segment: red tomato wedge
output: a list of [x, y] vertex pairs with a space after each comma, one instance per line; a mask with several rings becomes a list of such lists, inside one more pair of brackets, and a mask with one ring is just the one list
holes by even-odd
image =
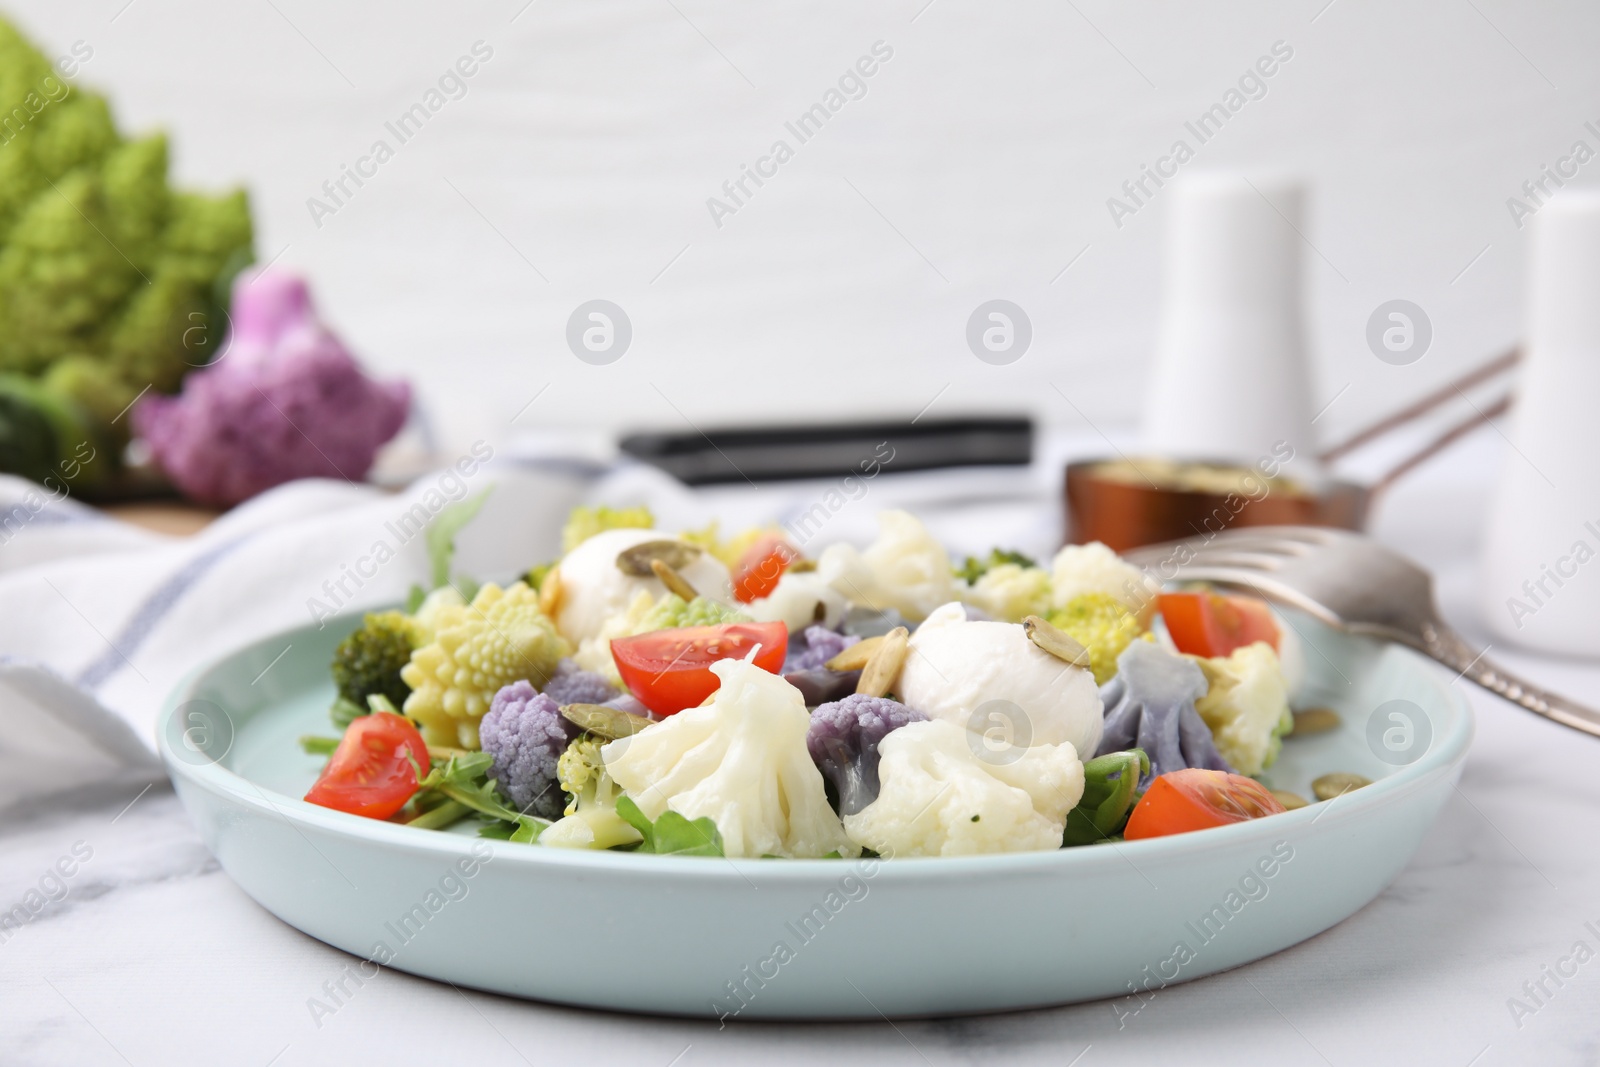
[[429, 757], [422, 736], [410, 721], [399, 715], [383, 712], [358, 717], [351, 723], [318, 780], [304, 798], [308, 802], [353, 814], [385, 820], [401, 809], [417, 790], [419, 778], [429, 770]]
[[1229, 656], [1235, 649], [1264, 640], [1277, 652], [1280, 641], [1280, 631], [1269, 607], [1258, 599], [1202, 591], [1160, 594], [1158, 604], [1169, 634], [1177, 648], [1184, 653], [1208, 658]]
[[787, 648], [787, 628], [783, 622], [740, 623], [670, 629], [611, 641], [611, 651], [625, 686], [655, 713], [665, 716], [698, 705], [719, 688], [720, 680], [710, 669], [711, 664], [723, 659], [746, 658], [757, 645], [761, 646], [753, 663], [772, 674], [781, 671]]
[[748, 603], [771, 595], [787, 567], [801, 556], [799, 551], [779, 535], [768, 535], [760, 539], [743, 555], [733, 577], [733, 592], [735, 599], [742, 603]]
[[1264, 786], [1252, 779], [1222, 771], [1191, 768], [1165, 774], [1156, 778], [1135, 807], [1126, 825], [1124, 838], [1131, 840], [1190, 832], [1280, 813], [1286, 810]]

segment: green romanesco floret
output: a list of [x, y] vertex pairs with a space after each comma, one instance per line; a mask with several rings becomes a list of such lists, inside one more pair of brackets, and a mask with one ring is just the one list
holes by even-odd
[[1260, 641], [1237, 649], [1229, 656], [1212, 658], [1191, 657], [1203, 671], [1210, 689], [1196, 704], [1197, 711], [1210, 729], [1219, 753], [1238, 773], [1254, 776], [1271, 766], [1280, 752], [1282, 737], [1292, 729], [1293, 721], [1288, 704], [1288, 687], [1277, 656], [1269, 644]]
[[1114, 596], [1104, 593], [1083, 593], [1071, 599], [1065, 606], [1050, 615], [1048, 621], [1074, 638], [1089, 651], [1096, 684], [1103, 685], [1117, 673], [1117, 659], [1130, 643], [1144, 632], [1137, 615]]
[[339, 697], [361, 709], [368, 708], [368, 696], [381, 695], [396, 707], [403, 706], [412, 689], [400, 676], [419, 641], [419, 630], [411, 619], [398, 611], [366, 615], [361, 627], [343, 639], [335, 649], [331, 670]]
[[594, 535], [610, 529], [627, 528], [653, 529], [655, 524], [654, 516], [648, 507], [616, 508], [601, 505], [597, 506], [580, 506], [573, 509], [562, 531], [562, 552], [567, 553]]
[[482, 586], [469, 605], [444, 602], [430, 608], [429, 623], [434, 631], [431, 641], [415, 650], [400, 676], [412, 690], [404, 705], [404, 713], [418, 721], [428, 743], [479, 748], [478, 725], [500, 687], [524, 679], [541, 688], [554, 672], [557, 662], [572, 650], [538, 606], [538, 594], [520, 580], [504, 590], [493, 583]]
[[616, 806], [622, 792], [606, 770], [600, 751], [608, 740], [585, 732], [572, 741], [558, 759], [557, 770], [560, 787], [569, 794], [564, 816], [541, 834], [540, 843], [546, 847], [603, 849], [638, 844], [642, 834], [617, 813]]
[[599, 751], [607, 740], [585, 732], [569, 744], [558, 759], [557, 770], [560, 787], [569, 795], [564, 814], [572, 815], [581, 808], [597, 804], [612, 808], [620, 792], [606, 771]]
[[[168, 145], [162, 134], [124, 141], [103, 98], [60, 79], [50, 63], [7, 22], [0, 18], [0, 115], [7, 119], [0, 133], [0, 371], [46, 378], [46, 386], [89, 412], [110, 438], [127, 422], [111, 422], [144, 388], [171, 392], [190, 368], [207, 362], [219, 349], [226, 332], [227, 295], [233, 277], [251, 258], [252, 226], [244, 192], [213, 198], [176, 192], [168, 185]], [[53, 369], [69, 360], [76, 368], [58, 376]]]
[[687, 602], [677, 595], [668, 592], [634, 625], [633, 632], [638, 635], [659, 630], [751, 621], [751, 616], [737, 609], [703, 596], [698, 596]]

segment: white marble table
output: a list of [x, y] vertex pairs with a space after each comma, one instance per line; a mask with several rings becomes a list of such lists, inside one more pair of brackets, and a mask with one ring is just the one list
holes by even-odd
[[[1409, 868], [1371, 905], [1320, 937], [1251, 966], [1163, 991], [1138, 1014], [1121, 1020], [1107, 1002], [993, 1017], [891, 1023], [729, 1025], [613, 1015], [514, 1001], [388, 972], [361, 988], [319, 1026], [308, 1006], [351, 960], [281, 923], [245, 897], [207, 853], [168, 787], [82, 793], [6, 814], [0, 822], [0, 906], [8, 908], [42, 885], [59, 897], [21, 930], [0, 929], [0, 1062], [8, 1064], [346, 1064], [375, 1051], [395, 1063], [634, 1063], [652, 1066], [815, 1061], [1083, 1064], [1193, 1062], [1296, 1064], [1593, 1064], [1600, 1059], [1600, 960], [1588, 960], [1573, 977], [1550, 978], [1579, 942], [1600, 953], [1600, 745], [1474, 692], [1479, 732], [1458, 790]], [[1436, 569], [1445, 611], [1482, 645], [1470, 594], [1483, 465], [1495, 462], [1493, 444], [1479, 441], [1405, 485], [1378, 515], [1378, 534]], [[1496, 649], [1507, 664], [1580, 699], [1600, 703], [1600, 669]], [[65, 857], [65, 895], [46, 875]], [[1511, 997], [1531, 1009], [1514, 1016]]]

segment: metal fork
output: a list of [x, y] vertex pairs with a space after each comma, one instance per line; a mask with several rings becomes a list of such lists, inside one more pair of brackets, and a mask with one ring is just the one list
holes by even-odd
[[1162, 581], [1195, 580], [1244, 589], [1266, 599], [1302, 610], [1337, 629], [1402, 643], [1433, 658], [1481, 686], [1522, 707], [1575, 730], [1600, 737], [1600, 712], [1538, 687], [1487, 661], [1441, 620], [1434, 606], [1431, 577], [1421, 568], [1370, 539], [1347, 531], [1320, 527], [1282, 526], [1241, 528], [1126, 552], [1125, 557]]

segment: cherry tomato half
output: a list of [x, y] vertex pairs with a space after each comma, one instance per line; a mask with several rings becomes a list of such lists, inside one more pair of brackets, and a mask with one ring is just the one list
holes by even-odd
[[747, 657], [757, 644], [761, 647], [753, 663], [770, 672], [779, 673], [785, 658], [788, 634], [784, 622], [740, 623], [670, 629], [611, 641], [611, 650], [623, 683], [654, 712], [665, 716], [698, 705], [719, 688], [720, 680], [710, 669], [711, 664], [723, 659]]
[[1222, 771], [1191, 768], [1165, 774], [1155, 778], [1130, 815], [1124, 833], [1125, 839], [1132, 840], [1195, 831], [1284, 812], [1285, 808], [1264, 786], [1252, 779]]
[[304, 799], [309, 802], [353, 814], [385, 820], [400, 810], [417, 790], [419, 777], [427, 774], [429, 758], [423, 738], [410, 721], [397, 714], [379, 712], [354, 718], [322, 773]]
[[762, 537], [741, 557], [733, 579], [733, 592], [735, 599], [742, 603], [748, 603], [771, 595], [787, 567], [801, 556], [799, 551], [781, 536], [775, 534]]
[[1160, 594], [1158, 605], [1169, 634], [1180, 652], [1203, 657], [1226, 657], [1238, 648], [1264, 640], [1277, 652], [1281, 634], [1270, 609], [1264, 602], [1254, 598], [1202, 591]]

